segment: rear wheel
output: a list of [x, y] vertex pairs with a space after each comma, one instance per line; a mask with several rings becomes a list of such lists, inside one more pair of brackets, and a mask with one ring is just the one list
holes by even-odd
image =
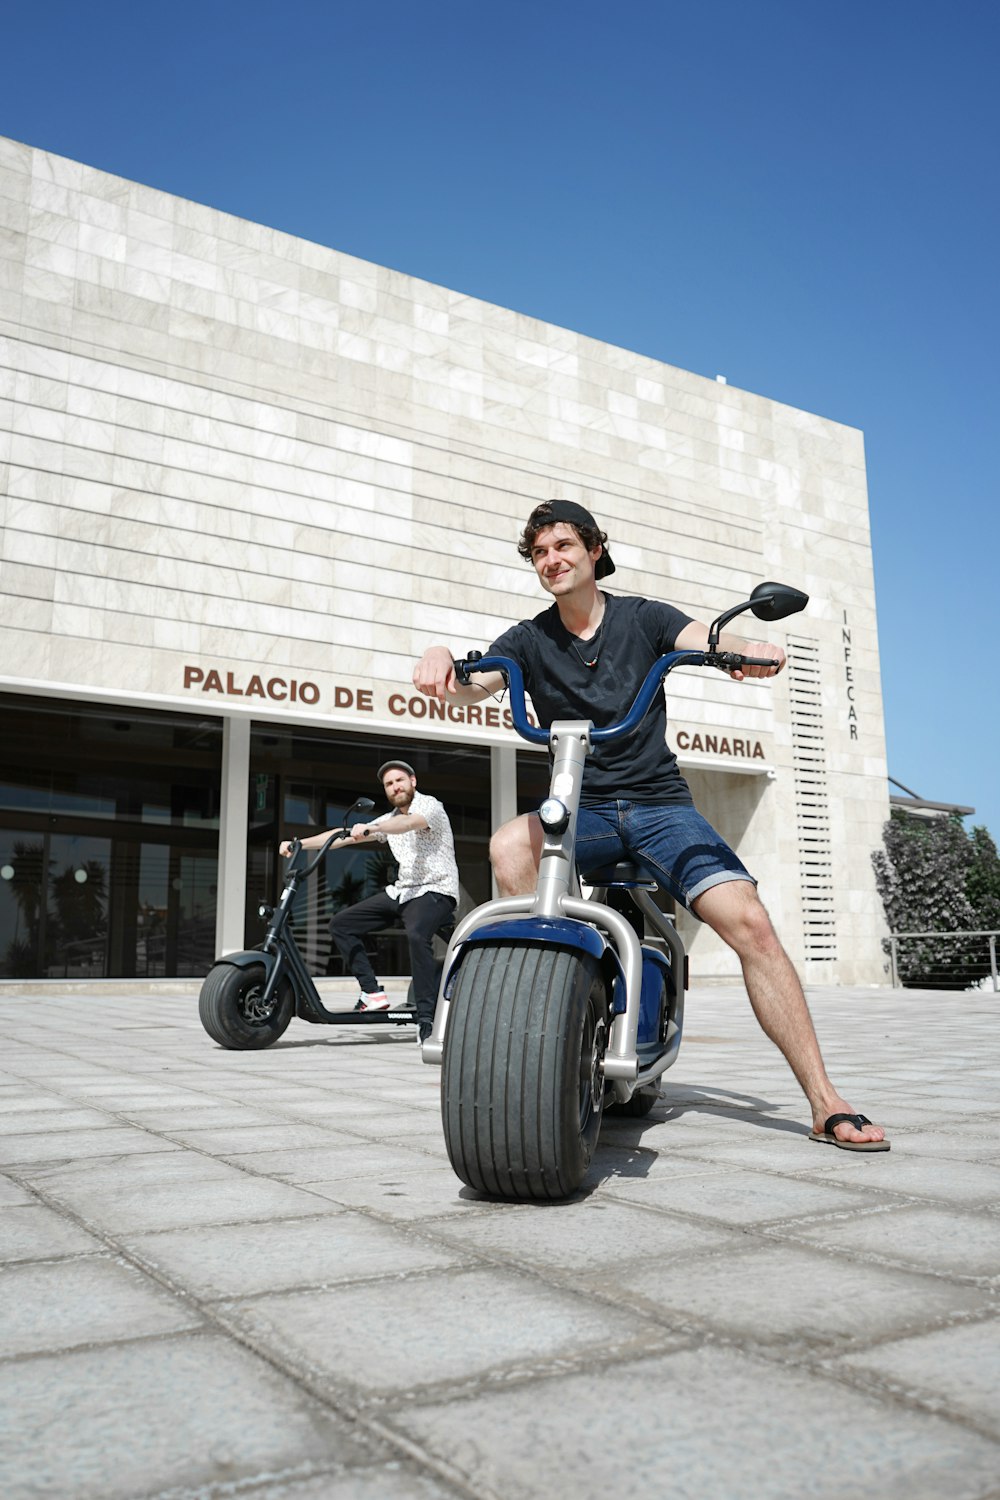
[[266, 983], [266, 971], [263, 963], [241, 967], [220, 962], [206, 976], [200, 992], [199, 1015], [207, 1034], [222, 1047], [232, 1050], [259, 1050], [272, 1045], [283, 1033], [289, 1024], [294, 1008], [292, 989], [287, 980], [280, 983], [273, 998], [265, 1005], [262, 998]]
[[442, 1111], [446, 1147], [456, 1174], [476, 1191], [514, 1200], [563, 1199], [577, 1190], [590, 1163], [600, 1129], [604, 1092], [602, 1062], [607, 1041], [608, 1013], [605, 987], [596, 958], [586, 953], [537, 944], [473, 948], [462, 963], [451, 996], [443, 1058]]
[[637, 1090], [627, 1101], [615, 1101], [606, 1105], [606, 1113], [619, 1117], [638, 1118], [644, 1118], [650, 1113], [660, 1096], [659, 1088]]

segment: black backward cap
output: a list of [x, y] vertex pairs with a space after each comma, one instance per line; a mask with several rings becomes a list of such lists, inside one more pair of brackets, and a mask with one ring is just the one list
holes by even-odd
[[[565, 522], [578, 528], [586, 526], [598, 532], [602, 529], [597, 524], [591, 513], [583, 506], [575, 502], [562, 499], [558, 499], [545, 503], [552, 522]], [[611, 558], [606, 544], [604, 543], [601, 556], [597, 561], [594, 572], [596, 579], [601, 579], [615, 572], [615, 566]]]

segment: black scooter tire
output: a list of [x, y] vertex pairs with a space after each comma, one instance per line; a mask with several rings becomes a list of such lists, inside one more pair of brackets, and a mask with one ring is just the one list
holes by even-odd
[[615, 1101], [606, 1105], [605, 1113], [612, 1116], [638, 1119], [647, 1117], [661, 1097], [659, 1091], [643, 1089], [635, 1091], [627, 1101]]
[[286, 981], [279, 986], [278, 994], [265, 1012], [259, 1004], [266, 981], [265, 965], [258, 963], [246, 967], [218, 962], [204, 979], [199, 998], [199, 1015], [204, 1029], [213, 1040], [227, 1050], [259, 1050], [271, 1046], [284, 1033], [295, 1011], [291, 986]]
[[537, 943], [471, 949], [462, 964], [452, 991], [443, 1053], [442, 1112], [446, 1148], [457, 1176], [476, 1191], [501, 1199], [559, 1201], [572, 1195], [583, 1180], [595, 1149], [602, 1118], [604, 1087], [600, 1065], [607, 1041], [608, 1011], [605, 985], [597, 960], [587, 953]]

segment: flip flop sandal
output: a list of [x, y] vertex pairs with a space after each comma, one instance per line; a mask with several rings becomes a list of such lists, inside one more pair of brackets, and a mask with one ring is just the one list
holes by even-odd
[[843, 1150], [863, 1152], [877, 1152], [890, 1150], [889, 1140], [856, 1142], [840, 1140], [833, 1133], [834, 1127], [841, 1123], [849, 1123], [859, 1130], [864, 1126], [872, 1123], [868, 1118], [860, 1114], [837, 1113], [827, 1118], [822, 1132], [812, 1131], [809, 1136], [810, 1141], [830, 1144]]

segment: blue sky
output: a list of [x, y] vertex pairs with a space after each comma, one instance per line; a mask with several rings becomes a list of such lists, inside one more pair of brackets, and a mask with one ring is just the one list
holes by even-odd
[[866, 439], [890, 773], [928, 798], [969, 804], [1000, 839], [994, 603], [1000, 529], [995, 456], [998, 430], [997, 319], [1000, 8], [983, 0], [826, 0], [503, 0], [281, 0], [62, 3], [41, 0], [5, 8], [0, 133], [689, 369], [862, 428]]

